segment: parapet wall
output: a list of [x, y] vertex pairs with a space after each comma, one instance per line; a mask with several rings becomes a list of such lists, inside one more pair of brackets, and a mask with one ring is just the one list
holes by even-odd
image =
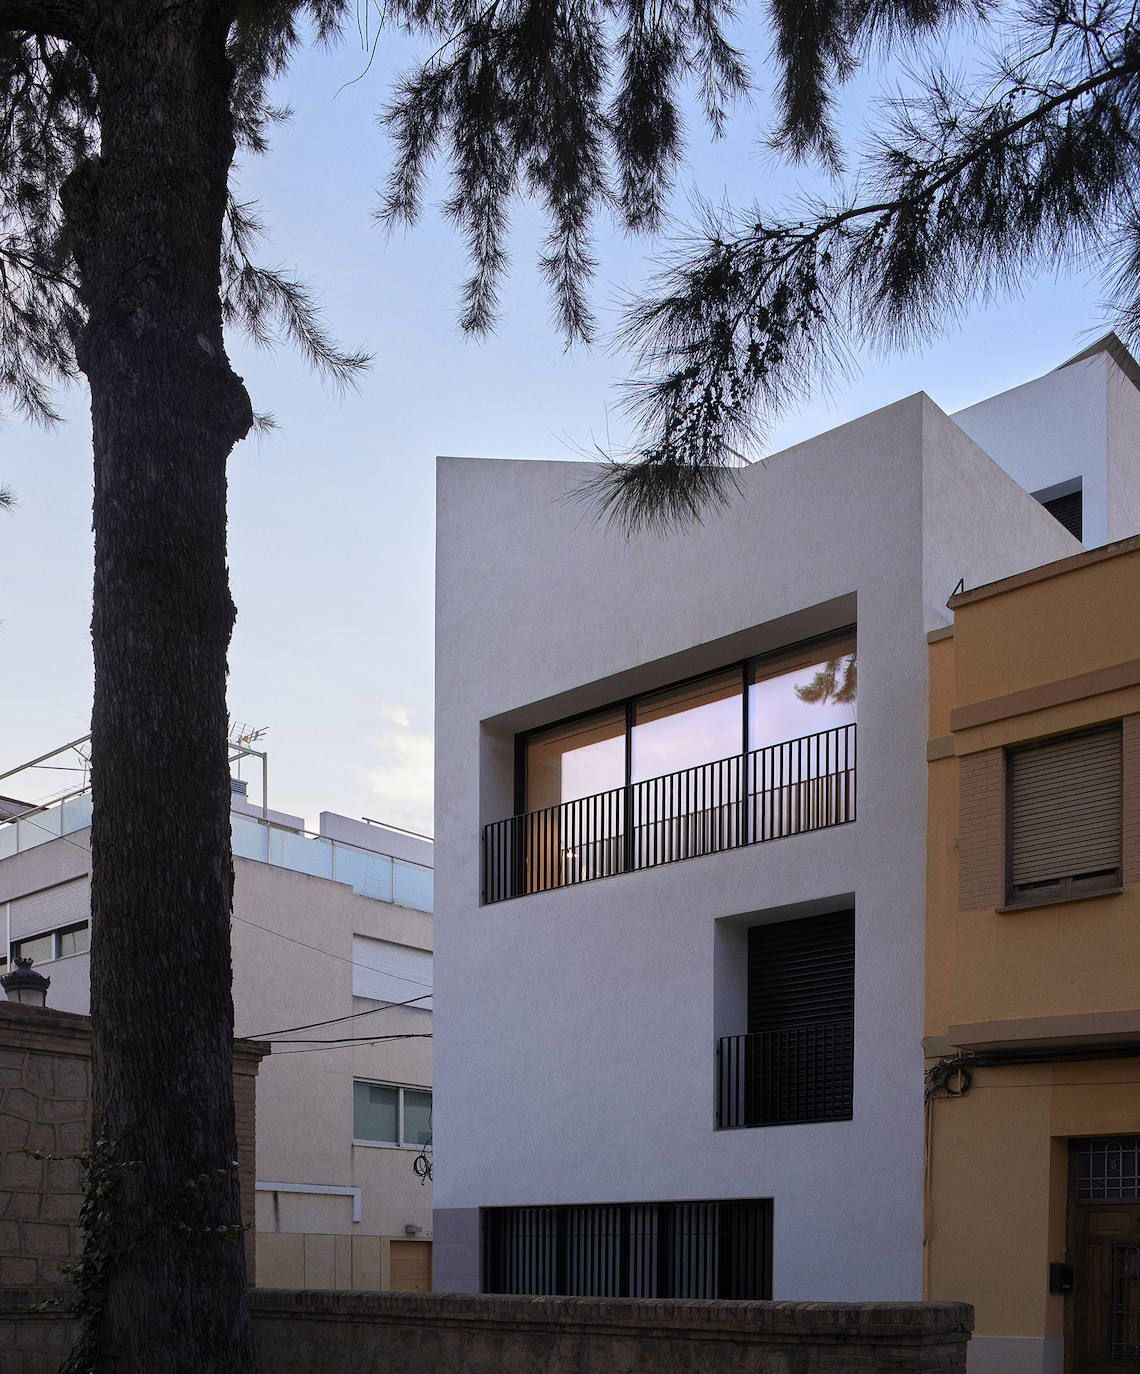
[[893, 1374], [964, 1374], [973, 1309], [962, 1303], [729, 1302], [440, 1294], [406, 1294], [257, 1290], [250, 1295], [260, 1370], [274, 1374], [340, 1374], [347, 1369], [397, 1369], [403, 1374], [488, 1374], [676, 1374], [680, 1370], [722, 1374], [761, 1369], [766, 1374], [851, 1374], [855, 1371], [889, 1371]]
[[[80, 1015], [0, 1001], [0, 1369], [5, 1374], [45, 1374], [57, 1368], [74, 1335], [74, 1326], [62, 1311], [28, 1311], [46, 1300], [69, 1299], [60, 1265], [78, 1258], [80, 1250], [81, 1161], [90, 1126], [91, 1056], [90, 1018]], [[260, 1042], [235, 1042], [233, 1063], [239, 1175], [248, 1274], [254, 1277], [255, 1089], [258, 1064], [268, 1047]], [[53, 1157], [36, 1159], [31, 1152]]]

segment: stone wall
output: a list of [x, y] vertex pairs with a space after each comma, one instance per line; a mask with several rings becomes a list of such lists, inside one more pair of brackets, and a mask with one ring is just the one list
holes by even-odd
[[63, 1283], [58, 1265], [79, 1254], [80, 1165], [77, 1158], [38, 1160], [27, 1156], [26, 1148], [60, 1156], [78, 1156], [84, 1148], [90, 1116], [90, 1031], [88, 1018], [4, 1002], [0, 1002], [0, 1287], [24, 1288]]
[[[91, 1020], [85, 1016], [16, 1004], [0, 999], [0, 1369], [5, 1374], [52, 1374], [72, 1341], [71, 1323], [60, 1313], [28, 1311], [37, 1305], [68, 1293], [59, 1266], [77, 1257], [80, 1250], [81, 1165], [76, 1157], [84, 1148], [90, 1122]], [[247, 1262], [251, 1283], [254, 1279], [255, 1089], [258, 1064], [268, 1047], [259, 1042], [236, 1042], [234, 1049], [234, 1084], [239, 1170]], [[29, 1157], [28, 1149], [62, 1157], [42, 1160]]]
[[964, 1374], [973, 1309], [961, 1303], [726, 1302], [493, 1296], [489, 1295], [328, 1293], [260, 1289], [251, 1295], [259, 1369], [265, 1374], [341, 1374], [345, 1370], [399, 1370], [401, 1374], [662, 1374], [854, 1374]]

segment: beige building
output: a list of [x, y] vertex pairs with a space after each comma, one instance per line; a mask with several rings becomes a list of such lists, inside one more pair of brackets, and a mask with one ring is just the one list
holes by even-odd
[[[321, 812], [317, 834], [306, 831], [302, 818], [267, 809], [262, 776], [254, 805], [236, 781], [232, 820], [235, 878], [232, 936], [236, 1034], [273, 1042], [257, 1079], [256, 1281], [259, 1286], [358, 1289], [428, 1289], [431, 1285], [432, 844], [428, 839], [385, 826]], [[0, 964], [27, 954], [50, 980], [49, 1005], [61, 1011], [88, 1012], [90, 915], [89, 794], [86, 790], [86, 742], [81, 740], [0, 780], [8, 801], [0, 817]], [[78, 769], [75, 786], [49, 802], [21, 805], [20, 797], [41, 795], [46, 767]], [[254, 763], [265, 758], [248, 749], [235, 749], [235, 765]]]
[[969, 1357], [970, 1374], [1099, 1374], [1140, 1369], [1140, 779], [1140, 536], [1081, 553], [951, 597], [954, 625], [931, 634], [925, 1047], [929, 1059], [926, 1145], [925, 1296], [974, 1303], [976, 1322]]

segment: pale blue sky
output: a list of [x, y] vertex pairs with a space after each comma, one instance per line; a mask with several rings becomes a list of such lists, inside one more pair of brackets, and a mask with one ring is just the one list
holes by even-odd
[[[370, 219], [388, 155], [374, 119], [393, 59], [383, 46], [369, 74], [351, 86], [367, 60], [352, 43], [331, 54], [310, 50], [299, 59], [280, 93], [296, 115], [274, 135], [274, 153], [242, 169], [241, 194], [258, 198], [271, 235], [263, 257], [296, 270], [314, 286], [339, 337], [377, 353], [358, 393], [337, 399], [286, 349], [267, 355], [233, 340], [232, 353], [258, 409], [275, 413], [279, 431], [239, 445], [230, 463], [230, 558], [238, 620], [231, 652], [230, 710], [236, 720], [269, 727], [270, 803], [304, 815], [311, 827], [323, 808], [430, 830], [434, 459], [436, 454], [569, 460], [622, 435], [612, 384], [623, 375], [623, 359], [602, 349], [565, 353], [549, 325], [548, 303], [533, 266], [542, 226], [526, 207], [517, 216], [515, 269], [503, 295], [504, 321], [496, 337], [481, 344], [463, 340], [455, 324], [458, 287], [464, 276], [462, 245], [433, 212], [416, 231], [386, 242]], [[85, 392], [64, 399], [69, 423], [47, 434], [10, 423], [0, 431], [0, 480], [15, 489], [19, 506], [0, 522], [4, 574], [0, 599], [0, 771], [86, 731], [90, 712], [91, 463]], [[1104, 329], [1096, 281], [1070, 276], [1036, 283], [1024, 298], [978, 310], [920, 352], [863, 361], [861, 375], [776, 426], [775, 450], [921, 389], [949, 412], [1038, 375], [1069, 357]], [[689, 162], [678, 182], [678, 218], [683, 220], [688, 192], [768, 203], [811, 183], [807, 173], [774, 171], [755, 139], [755, 112], [736, 121], [730, 139], [712, 148], [694, 123]], [[620, 290], [644, 271], [651, 247], [601, 227], [595, 301], [606, 325]], [[851, 96], [852, 121], [878, 76], [873, 74]]]

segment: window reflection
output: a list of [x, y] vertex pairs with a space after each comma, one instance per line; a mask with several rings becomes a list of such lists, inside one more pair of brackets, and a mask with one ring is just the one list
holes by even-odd
[[753, 667], [749, 689], [749, 750], [755, 750], [768, 745], [798, 738], [852, 723], [856, 720], [855, 698], [855, 643], [853, 636], [828, 647], [824, 658], [818, 648], [801, 654], [791, 660], [767, 660]]
[[[623, 704], [529, 736], [525, 748], [525, 798], [520, 809], [531, 813], [634, 786], [634, 826], [683, 813], [720, 812], [766, 783], [751, 775], [759, 768], [779, 774], [776, 788], [848, 766], [833, 756], [833, 740], [818, 741], [789, 752], [787, 761], [753, 758], [760, 751], [855, 723], [856, 639], [853, 632], [731, 668], [636, 699], [631, 707], [627, 762], [627, 709]], [[605, 815], [589, 823], [594, 838], [609, 838], [622, 828], [624, 804], [620, 794], [607, 799]], [[580, 838], [567, 836], [567, 819], [543, 840], [543, 847], [572, 847], [581, 863]], [[675, 778], [699, 769], [700, 777]]]
[[631, 781], [636, 782], [661, 776], [740, 753], [743, 747], [742, 680], [740, 670], [736, 669], [659, 693], [636, 704], [632, 737]]
[[624, 708], [603, 712], [531, 737], [527, 743], [527, 810], [537, 810], [623, 786], [625, 779], [625, 744], [626, 714]]

